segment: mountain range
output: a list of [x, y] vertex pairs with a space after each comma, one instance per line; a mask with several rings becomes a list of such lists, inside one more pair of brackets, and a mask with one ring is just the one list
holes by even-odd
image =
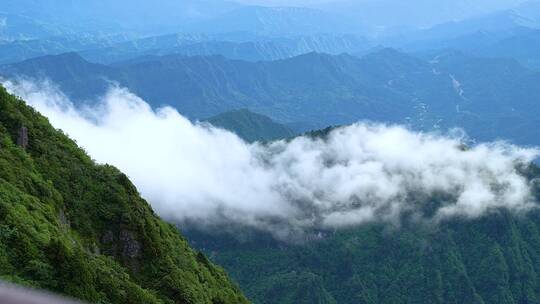
[[[453, 219], [434, 227], [404, 220], [400, 228], [374, 223], [337, 231], [329, 230], [316, 231], [302, 242], [292, 243], [277, 240], [265, 233], [247, 230], [232, 234], [184, 227], [190, 246], [173, 225], [161, 222], [125, 175], [112, 166], [96, 164], [63, 133], [51, 127], [46, 119], [20, 100], [2, 90], [0, 94], [0, 241], [0, 266], [2, 279], [35, 287], [44, 288], [93, 302], [128, 303], [248, 303], [237, 288], [212, 261], [221, 264], [254, 303], [390, 303], [414, 301], [420, 303], [534, 303], [539, 300], [540, 252], [539, 213], [535, 211], [519, 216], [503, 210], [495, 210], [478, 219]], [[220, 121], [252, 122], [252, 117], [271, 124], [266, 118], [243, 110], [208, 119], [216, 124]], [[534, 181], [540, 174], [540, 169], [533, 165], [520, 169], [532, 183], [534, 195], [538, 197], [540, 188]], [[315, 137], [326, 136], [327, 130], [310, 134]]]
[[[421, 1], [398, 2], [394, 0], [376, 1], [334, 1], [330, 4], [320, 3], [316, 5], [284, 6], [257, 5], [219, 0], [177, 2], [169, 0], [160, 0], [158, 6], [141, 1], [137, 2], [137, 9], [126, 10], [127, 1], [116, 1], [112, 4], [101, 1], [81, 1], [75, 6], [68, 1], [14, 1], [8, 0], [0, 13], [0, 63], [12, 63], [39, 56], [72, 52], [79, 52], [89, 61], [109, 64], [142, 56], [155, 56], [172, 54], [193, 55], [223, 55], [228, 58], [254, 61], [282, 59], [314, 51], [335, 54], [344, 52], [355, 53], [380, 44], [408, 50], [420, 50], [437, 49], [457, 44], [465, 38], [487, 33], [478, 43], [475, 38], [467, 40], [474, 45], [486, 41], [495, 42], [508, 37], [519, 28], [540, 28], [539, 2], [515, 0], [485, 1], [445, 1], [439, 5], [444, 8], [430, 14], [425, 13], [432, 8]], [[91, 11], [103, 11], [98, 16], [85, 13]], [[145, 19], [145, 27], [140, 26], [141, 17]], [[399, 9], [388, 10], [384, 7], [404, 7]]]
[[49, 79], [70, 97], [81, 103], [91, 102], [114, 84], [128, 88], [154, 106], [171, 105], [192, 119], [203, 119], [227, 111], [244, 108], [268, 116], [280, 123], [300, 123], [309, 124], [316, 128], [346, 124], [360, 120], [367, 120], [407, 124], [414, 128], [425, 130], [445, 130], [462, 126], [476, 140], [508, 139], [520, 144], [538, 144], [535, 131], [538, 120], [534, 114], [538, 107], [536, 100], [540, 94], [537, 84], [540, 74], [524, 67], [513, 59], [485, 58], [454, 51], [437, 51], [423, 57], [411, 56], [392, 49], [382, 49], [361, 57], [312, 53], [278, 61], [252, 62], [228, 59], [220, 56], [190, 57], [175, 55], [142, 57], [138, 59], [112, 65], [93, 64], [74, 53], [36, 58], [19, 63], [0, 66], [0, 75], [12, 79], [21, 78]]
[[[521, 160], [538, 157], [530, 146], [540, 146], [540, 1], [536, 0], [298, 0], [3, 0], [0, 6], [0, 280], [54, 292], [92, 303], [295, 304], [409, 303], [540, 304], [540, 168]], [[42, 102], [73, 101], [65, 109], [49, 111], [51, 121], [1, 87], [1, 83], [26, 96], [38, 108]], [[123, 139], [139, 148], [126, 151]], [[103, 121], [89, 110], [103, 111]], [[449, 210], [457, 209], [455, 216], [443, 216]]]
[[199, 56], [222, 55], [230, 59], [254, 61], [283, 59], [311, 52], [320, 52], [332, 54], [364, 52], [372, 46], [368, 40], [352, 35], [310, 35], [275, 38], [244, 33], [214, 35], [190, 34], [175, 34], [134, 39], [130, 39], [130, 35], [95, 36], [91, 35], [64, 35], [44, 39], [22, 40], [0, 43], [0, 63], [13, 63], [40, 56], [61, 54], [68, 52], [77, 52], [89, 62], [108, 64], [136, 59], [145, 56], [158, 56], [176, 54], [190, 56]]
[[343, 1], [330, 1], [322, 6], [325, 10], [350, 16], [354, 16], [365, 23], [370, 25], [373, 30], [384, 29], [390, 33], [394, 32], [402, 32], [403, 30], [427, 28], [443, 23], [470, 19], [502, 11], [521, 9], [527, 3], [532, 3], [535, 1], [509, 0], [477, 0], [473, 1], [461, 0], [439, 0], [435, 7], [432, 2], [420, 0], [403, 1], [389, 0], [364, 0], [360, 1], [352, 0], [345, 0]]

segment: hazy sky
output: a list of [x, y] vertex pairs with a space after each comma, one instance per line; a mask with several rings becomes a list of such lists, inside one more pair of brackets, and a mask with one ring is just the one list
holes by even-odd
[[[236, 2], [253, 5], [277, 6], [317, 6], [322, 4], [342, 1], [340, 0], [239, 0]], [[361, 0], [357, 2], [362, 2]]]
[[415, 6], [431, 7], [435, 11], [439, 9], [441, 4], [450, 3], [456, 3], [456, 5], [461, 5], [466, 2], [470, 7], [485, 6], [486, 8], [493, 7], [501, 7], [517, 5], [517, 4], [525, 2], [527, 0], [465, 0], [467, 1], [459, 0], [450, 1], [446, 0], [410, 0], [406, 1], [400, 0], [236, 0], [236, 2], [254, 5], [277, 6], [318, 6], [322, 4], [335, 3], [346, 3], [349, 5], [360, 5], [364, 3], [370, 3], [374, 4], [381, 3], [388, 6], [386, 10], [392, 10], [394, 5], [398, 7], [405, 3]]
[[[180, 0], [156, 0], [151, 2], [142, 0], [81, 0], [77, 1], [67, 0], [1, 0], [2, 4], [0, 11], [28, 16], [71, 29], [81, 27], [86, 31], [106, 32], [111, 28], [129, 29], [145, 34], [159, 34], [184, 30], [189, 25], [188, 30], [197, 32], [205, 31], [209, 28], [215, 29], [228, 24], [247, 24], [241, 31], [250, 31], [252, 23], [278, 24], [284, 20], [301, 20], [318, 20], [304, 23], [318, 29], [330, 19], [339, 19], [342, 24], [341, 28], [356, 28], [359, 23], [364, 29], [361, 35], [371, 35], [375, 31], [391, 30], [407, 28], [424, 28], [451, 21], [461, 20], [513, 7], [526, 0]], [[238, 3], [268, 6], [300, 6], [319, 9], [327, 13], [325, 18], [296, 11], [293, 18], [291, 11], [283, 13], [276, 12], [258, 16], [254, 14], [242, 17], [243, 20], [218, 18], [238, 8]], [[331, 32], [336, 30], [329, 27], [326, 31]], [[221, 20], [216, 24], [211, 23], [217, 19]], [[211, 22], [205, 26], [204, 22]]]

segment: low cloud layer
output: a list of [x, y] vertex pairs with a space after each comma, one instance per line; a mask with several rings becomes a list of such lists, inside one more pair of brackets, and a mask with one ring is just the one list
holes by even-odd
[[3, 82], [6, 87], [48, 117], [53, 125], [69, 134], [99, 162], [113, 164], [126, 173], [157, 212], [167, 220], [194, 223], [205, 226], [225, 224], [245, 225], [272, 232], [278, 237], [287, 237], [292, 233], [313, 229], [335, 229], [377, 221], [397, 223], [403, 214], [431, 221], [455, 217], [475, 218], [500, 207], [518, 212], [534, 207], [529, 182], [517, 172], [516, 166], [530, 162], [538, 155], [538, 151], [501, 143], [480, 144], [465, 150], [459, 139], [432, 134], [416, 133], [403, 127], [369, 123], [361, 123], [334, 130], [325, 138], [299, 137], [289, 142], [279, 141], [266, 145], [246, 143], [230, 132], [202, 124], [194, 124], [171, 108], [167, 107], [153, 111], [148, 104], [125, 89], [111, 88], [95, 107], [76, 109], [64, 95], [46, 82]]

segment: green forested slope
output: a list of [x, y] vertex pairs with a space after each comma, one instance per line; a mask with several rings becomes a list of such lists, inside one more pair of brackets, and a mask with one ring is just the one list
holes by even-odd
[[[0, 88], [0, 279], [54, 291], [96, 303], [246, 303], [247, 301], [221, 268], [210, 263], [203, 254], [193, 251], [174, 227], [160, 220], [141, 197], [126, 176], [113, 167], [96, 164], [71, 140], [60, 131], [53, 129], [44, 117]], [[29, 145], [26, 150], [16, 145], [19, 130], [23, 126], [28, 127]]]
[[207, 119], [206, 121], [213, 125], [233, 132], [246, 141], [250, 142], [261, 141], [267, 141], [288, 138], [294, 136], [294, 132], [286, 126], [278, 123], [266, 116], [254, 113], [246, 109], [241, 109], [222, 113]]
[[339, 232], [326, 234], [323, 239], [295, 245], [263, 242], [261, 236], [251, 241], [234, 242], [222, 236], [213, 240], [195, 234], [189, 235], [199, 247], [214, 253], [213, 258], [226, 268], [255, 303], [325, 303], [367, 303], [453, 303], [503, 303], [507, 304], [530, 303], [540, 303], [540, 217], [537, 213], [521, 218], [502, 212], [476, 221], [456, 221], [437, 227], [403, 227], [396, 229], [375, 225]]
[[[538, 210], [525, 214], [515, 214], [500, 209], [475, 220], [454, 219], [435, 225], [404, 221], [400, 228], [381, 224], [373, 224], [342, 231], [323, 231], [305, 242], [292, 244], [274, 241], [271, 236], [259, 234], [241, 237], [224, 235], [213, 236], [191, 230], [187, 235], [196, 247], [212, 253], [212, 258], [224, 266], [255, 303], [275, 304], [300, 303], [342, 304], [417, 303], [503, 303], [507, 304], [540, 303], [540, 214]], [[538, 169], [533, 166], [528, 171], [531, 176], [538, 176]]]

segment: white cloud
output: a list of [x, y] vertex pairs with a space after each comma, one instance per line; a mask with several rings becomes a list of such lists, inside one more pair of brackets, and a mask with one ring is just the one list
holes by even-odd
[[[432, 221], [456, 216], [475, 218], [497, 208], [522, 211], [533, 207], [529, 182], [517, 172], [516, 165], [531, 162], [539, 152], [503, 143], [483, 144], [464, 150], [459, 139], [430, 134], [416, 133], [403, 127], [369, 123], [360, 123], [335, 130], [325, 138], [299, 137], [289, 142], [279, 141], [266, 145], [246, 143], [230, 132], [201, 124], [194, 124], [169, 106], [154, 111], [142, 100], [124, 89], [112, 88], [96, 107], [76, 110], [66, 97], [48, 83], [4, 82], [6, 87], [48, 117], [53, 125], [64, 130], [100, 162], [113, 164], [126, 172], [156, 211], [166, 219], [179, 222], [188, 221], [203, 225], [236, 224], [251, 226], [273, 232], [277, 237], [288, 237], [291, 233], [311, 229], [333, 229], [375, 221], [396, 222], [401, 214], [408, 213]], [[437, 196], [438, 200], [436, 209], [428, 215], [423, 208]]]

